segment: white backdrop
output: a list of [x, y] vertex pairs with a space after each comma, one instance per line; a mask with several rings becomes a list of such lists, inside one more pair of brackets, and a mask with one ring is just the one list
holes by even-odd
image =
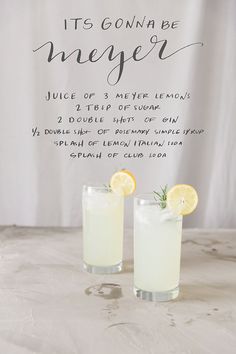
[[[160, 185], [182, 183], [189, 183], [195, 186], [199, 193], [200, 202], [197, 211], [185, 220], [185, 227], [236, 227], [235, 196], [236, 192], [235, 141], [236, 121], [235, 117], [236, 37], [236, 0], [135, 0], [131, 1], [91, 0], [20, 0], [0, 0], [0, 41], [1, 45], [0, 66], [1, 127], [0, 152], [0, 224], [77, 226], [81, 224], [81, 186], [88, 181], [105, 183], [117, 168], [127, 167], [137, 176], [137, 192], [145, 192], [158, 189]], [[176, 111], [180, 116], [180, 128], [204, 129], [204, 134], [198, 137], [185, 138], [183, 147], [170, 151], [166, 159], [126, 159], [122, 157], [115, 159], [68, 159], [67, 149], [58, 149], [46, 136], [32, 137], [32, 131], [36, 126], [40, 130], [49, 127], [55, 127], [57, 115], [71, 115], [71, 104], [46, 102], [44, 98], [49, 90], [58, 91], [97, 92], [99, 103], [103, 103], [102, 92], [108, 92], [112, 95], [118, 92], [191, 92], [191, 100], [187, 105], [171, 100], [163, 104], [163, 114]], [[203, 46], [194, 45], [163, 61], [157, 59], [158, 51], [149, 55], [141, 62], [126, 62], [121, 79], [115, 86], [107, 84], [107, 75], [117, 62], [108, 62], [107, 55], [95, 64], [87, 63], [81, 66], [72, 59], [62, 63], [58, 60], [46, 61], [48, 47], [32, 52], [48, 41], [55, 43], [56, 51], [65, 50], [72, 51], [77, 48], [83, 48], [83, 54], [95, 48], [104, 48], [113, 43], [118, 51], [123, 50], [130, 55], [137, 45], [142, 45], [146, 53], [150, 47], [149, 39], [154, 33], [160, 39], [168, 38], [172, 51], [191, 43], [203, 42]], [[131, 19], [134, 15], [138, 18], [145, 16], [156, 21], [156, 29], [111, 29], [101, 31], [98, 25], [104, 17]], [[92, 20], [95, 26], [90, 29], [64, 30], [64, 20], [75, 17]], [[164, 19], [179, 22], [176, 30], [161, 31], [159, 25]], [[126, 202], [126, 219], [128, 224], [132, 224], [132, 197]], [[116, 151], [123, 151], [121, 147]]]

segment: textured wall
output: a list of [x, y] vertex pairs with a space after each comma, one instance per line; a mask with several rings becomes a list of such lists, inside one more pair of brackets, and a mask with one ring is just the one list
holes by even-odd
[[[194, 184], [199, 193], [200, 200], [198, 210], [184, 221], [187, 227], [236, 227], [234, 198], [236, 174], [235, 159], [235, 45], [236, 33], [235, 24], [236, 2], [228, 0], [214, 1], [143, 1], [72, 1], [31, 1], [1, 0], [0, 30], [1, 51], [0, 62], [1, 132], [0, 147], [1, 151], [0, 168], [0, 224], [47, 225], [81, 225], [81, 188], [86, 181], [106, 183], [116, 169], [126, 167], [133, 171], [137, 178], [137, 192], [145, 192], [158, 189], [160, 185], [182, 183]], [[68, 158], [68, 149], [56, 147], [48, 136], [32, 137], [32, 128], [42, 130], [48, 127], [58, 127], [56, 119], [58, 115], [68, 116], [72, 115], [72, 103], [48, 102], [43, 98], [49, 90], [56, 91], [96, 92], [96, 102], [104, 103], [103, 93], [108, 92], [112, 97], [118, 92], [181, 93], [190, 92], [190, 101], [164, 100], [161, 111], [163, 115], [179, 116], [178, 128], [204, 129], [202, 136], [185, 136], [181, 147], [167, 148], [167, 158], [129, 159], [122, 157], [111, 159], [78, 159]], [[165, 60], [159, 60], [157, 47], [142, 61], [129, 60], [125, 63], [121, 78], [117, 84], [112, 86], [107, 81], [107, 76], [117, 62], [109, 62], [106, 55], [96, 63], [80, 65], [73, 60], [62, 63], [57, 59], [49, 63], [45, 60], [48, 50], [46, 46], [34, 53], [34, 49], [49, 41], [53, 41], [58, 51], [63, 49], [70, 51], [76, 48], [83, 48], [83, 56], [94, 48], [105, 48], [113, 42], [116, 50], [124, 50], [126, 56], [141, 44], [146, 54], [150, 48], [151, 35], [157, 35], [159, 40], [168, 38], [167, 54], [190, 43], [203, 42], [203, 46], [194, 45]], [[96, 25], [105, 17], [130, 19], [134, 16], [156, 20], [156, 28], [121, 30], [113, 28], [101, 31]], [[94, 23], [94, 29], [63, 30], [63, 21], [73, 17], [91, 18]], [[180, 21], [177, 29], [165, 31], [159, 27], [163, 19]], [[132, 224], [132, 198], [128, 198], [126, 207], [127, 223]], [[140, 120], [144, 117], [139, 112], [135, 128], [141, 128]], [[130, 149], [131, 153], [148, 149], [143, 147]], [[124, 153], [123, 146], [110, 149]], [[116, 109], [112, 109], [110, 115], [117, 115]], [[159, 128], [157, 120], [152, 126]], [[106, 127], [112, 128], [111, 120]], [[110, 150], [103, 147], [104, 153]]]

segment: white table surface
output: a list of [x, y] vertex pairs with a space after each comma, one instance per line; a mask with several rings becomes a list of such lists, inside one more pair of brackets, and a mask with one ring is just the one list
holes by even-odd
[[110, 354], [163, 354], [167, 353], [220, 354], [236, 353], [236, 230], [230, 230], [184, 230], [183, 237], [181, 275], [181, 293], [177, 300], [163, 303], [154, 303], [136, 299], [133, 294], [132, 257], [132, 232], [127, 229], [125, 237], [124, 271], [120, 274], [108, 275], [92, 275], [82, 271], [82, 237], [81, 230], [60, 228], [42, 228], [0, 227], [0, 354], [88, 354], [93, 353]]

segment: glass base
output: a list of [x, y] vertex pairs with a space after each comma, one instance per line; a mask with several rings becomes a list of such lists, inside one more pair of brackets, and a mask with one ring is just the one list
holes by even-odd
[[98, 266], [90, 265], [84, 262], [83, 261], [83, 266], [84, 270], [90, 273], [99, 274], [106, 274], [117, 273], [121, 271], [122, 269], [122, 261], [118, 263], [119, 264], [108, 266]]
[[145, 291], [141, 289], [134, 287], [134, 293], [136, 297], [144, 300], [153, 301], [169, 301], [174, 299], [178, 297], [179, 293], [179, 286], [171, 290], [162, 292], [155, 292]]

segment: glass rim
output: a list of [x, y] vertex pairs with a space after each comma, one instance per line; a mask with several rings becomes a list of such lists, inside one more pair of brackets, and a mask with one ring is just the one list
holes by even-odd
[[160, 207], [160, 201], [156, 200], [155, 198], [155, 194], [152, 192], [149, 192], [140, 194], [134, 196], [134, 203], [138, 205], [156, 205]]
[[83, 191], [89, 192], [96, 191], [100, 191], [113, 192], [111, 188], [110, 187], [105, 185], [104, 183], [104, 185], [100, 184], [93, 183], [89, 184], [84, 184], [83, 187]]
[[[175, 216], [182, 220], [183, 216], [178, 214], [173, 213], [169, 207], [166, 205], [163, 209], [161, 206], [162, 201], [157, 200], [153, 197], [155, 196], [153, 192], [146, 192], [148, 193], [139, 194], [134, 197], [134, 202], [135, 206], [139, 207], [142, 206], [149, 206], [153, 205], [158, 206], [158, 210], [162, 211], [169, 210]], [[166, 201], [163, 201], [163, 203], [166, 203]]]
[[[161, 201], [155, 199], [155, 192], [153, 191], [154, 192], [150, 192], [138, 194], [134, 196], [134, 199], [141, 201], [153, 201], [157, 203], [161, 203]], [[173, 199], [169, 199], [167, 200], [173, 201]]]

